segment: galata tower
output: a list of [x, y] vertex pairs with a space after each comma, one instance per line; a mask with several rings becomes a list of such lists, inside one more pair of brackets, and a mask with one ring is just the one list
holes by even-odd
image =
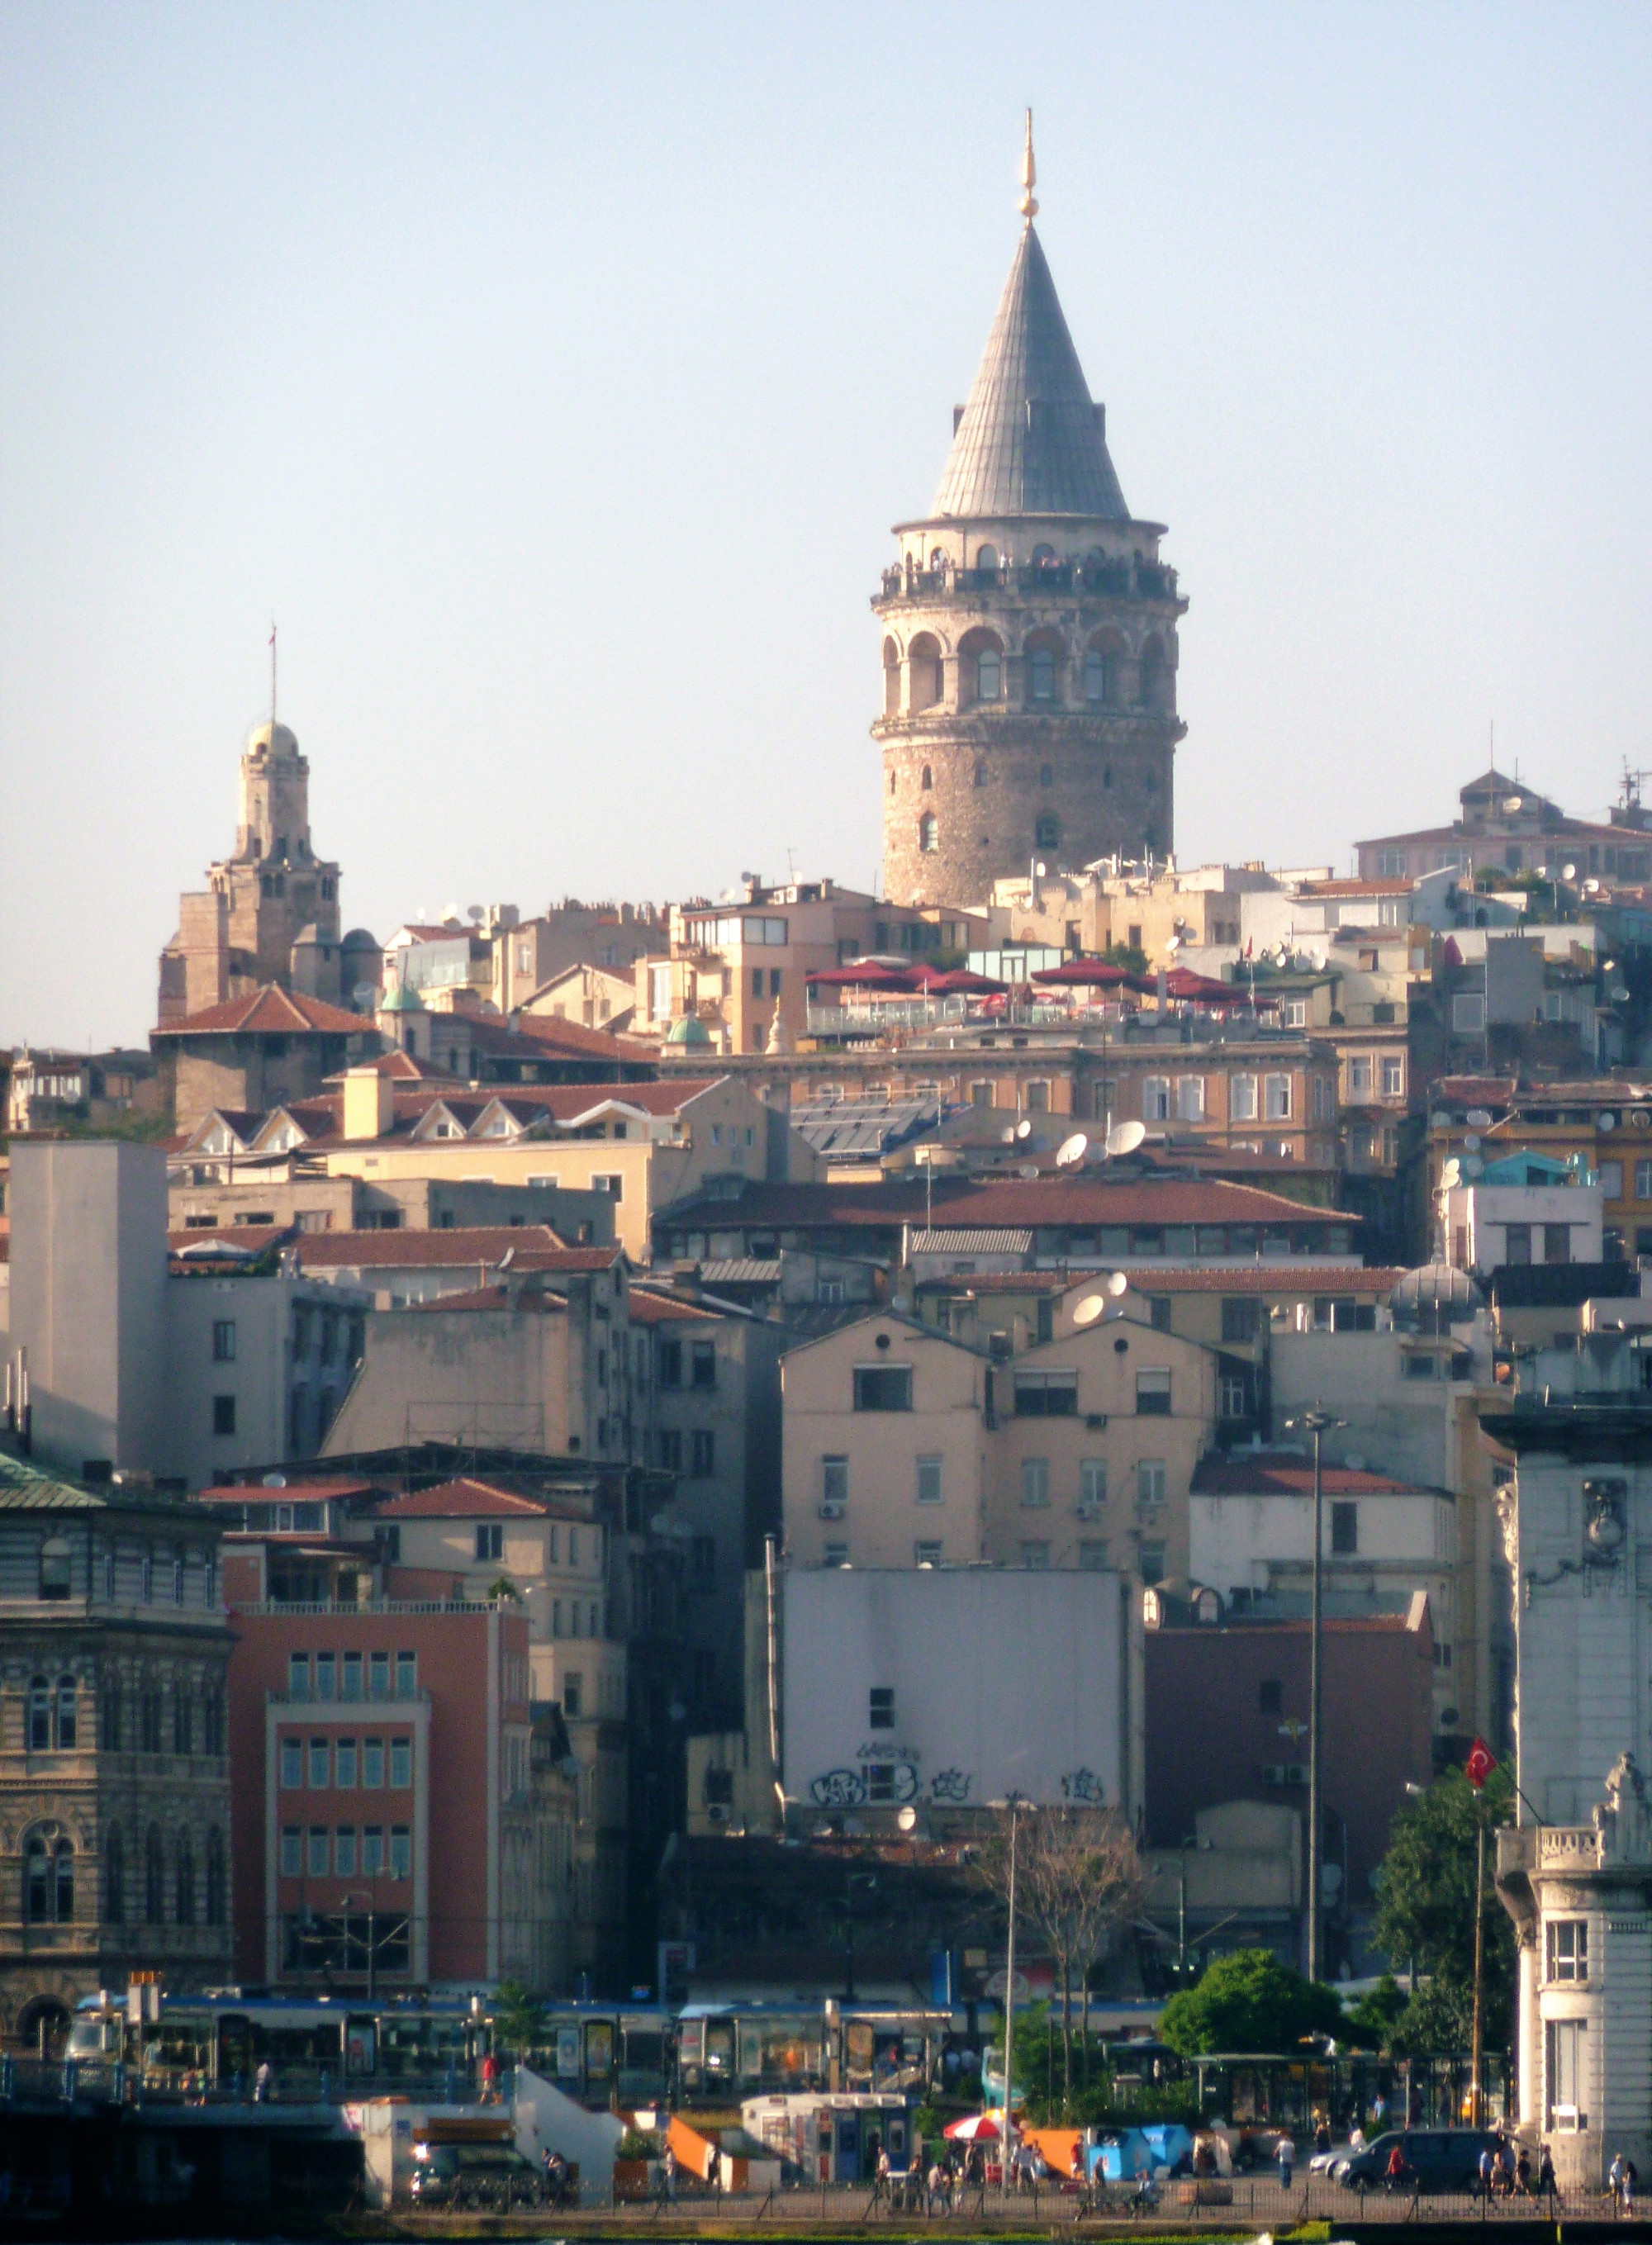
[[1023, 229], [968, 404], [955, 410], [953, 442], [930, 516], [895, 526], [900, 553], [871, 604], [883, 628], [884, 708], [871, 731], [884, 749], [884, 892], [897, 904], [979, 903], [998, 878], [1026, 874], [1032, 859], [1071, 870], [1114, 853], [1133, 860], [1172, 850], [1174, 752], [1186, 729], [1176, 715], [1177, 621], [1187, 605], [1158, 550], [1164, 526], [1131, 518], [1107, 447], [1104, 406], [1093, 403], [1036, 231], [1031, 114], [1021, 173]]

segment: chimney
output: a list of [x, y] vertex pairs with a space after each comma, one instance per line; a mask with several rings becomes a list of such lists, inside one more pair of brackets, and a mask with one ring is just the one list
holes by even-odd
[[372, 1064], [365, 1064], [345, 1070], [343, 1101], [343, 1136], [348, 1142], [372, 1141], [387, 1134], [393, 1123], [393, 1083]]

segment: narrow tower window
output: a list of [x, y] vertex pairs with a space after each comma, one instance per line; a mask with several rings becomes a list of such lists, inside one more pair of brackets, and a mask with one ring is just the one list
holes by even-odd
[[920, 851], [933, 854], [938, 849], [938, 821], [934, 813], [925, 813], [918, 823], [918, 842]]

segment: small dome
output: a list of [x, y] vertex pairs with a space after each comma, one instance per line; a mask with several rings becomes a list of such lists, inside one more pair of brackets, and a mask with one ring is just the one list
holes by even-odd
[[396, 983], [381, 1000], [379, 1008], [381, 1012], [392, 1014], [409, 1013], [426, 1010], [423, 999], [416, 989]]
[[1436, 1262], [1406, 1272], [1392, 1290], [1388, 1301], [1397, 1330], [1444, 1335], [1452, 1325], [1470, 1322], [1485, 1301], [1480, 1288], [1467, 1272], [1444, 1263]]
[[[272, 726], [270, 721], [265, 720], [252, 727], [246, 737], [245, 750], [249, 754], [261, 750], [269, 750], [272, 745]], [[285, 725], [276, 722], [274, 727], [273, 746], [275, 751], [284, 755], [297, 756], [298, 745], [295, 735]]]
[[710, 1048], [714, 1041], [702, 1022], [695, 1016], [685, 1015], [673, 1024], [664, 1041], [667, 1045], [680, 1048]]
[[369, 930], [359, 927], [349, 930], [343, 939], [342, 948], [350, 953], [366, 952], [379, 953], [382, 947]]

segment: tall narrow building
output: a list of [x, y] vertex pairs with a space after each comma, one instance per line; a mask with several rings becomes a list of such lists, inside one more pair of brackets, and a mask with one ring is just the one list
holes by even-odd
[[955, 410], [953, 442], [930, 515], [895, 526], [900, 553], [871, 604], [883, 628], [884, 708], [871, 731], [884, 749], [884, 885], [890, 900], [903, 904], [978, 901], [998, 878], [1025, 873], [1032, 858], [1073, 869], [1113, 852], [1136, 858], [1172, 849], [1174, 752], [1186, 729], [1175, 713], [1176, 625], [1187, 605], [1158, 550], [1165, 526], [1131, 516], [1107, 448], [1104, 407], [1093, 402], [1032, 220], [1037, 209], [1030, 114], [1022, 172], [1024, 227], [968, 404]]

